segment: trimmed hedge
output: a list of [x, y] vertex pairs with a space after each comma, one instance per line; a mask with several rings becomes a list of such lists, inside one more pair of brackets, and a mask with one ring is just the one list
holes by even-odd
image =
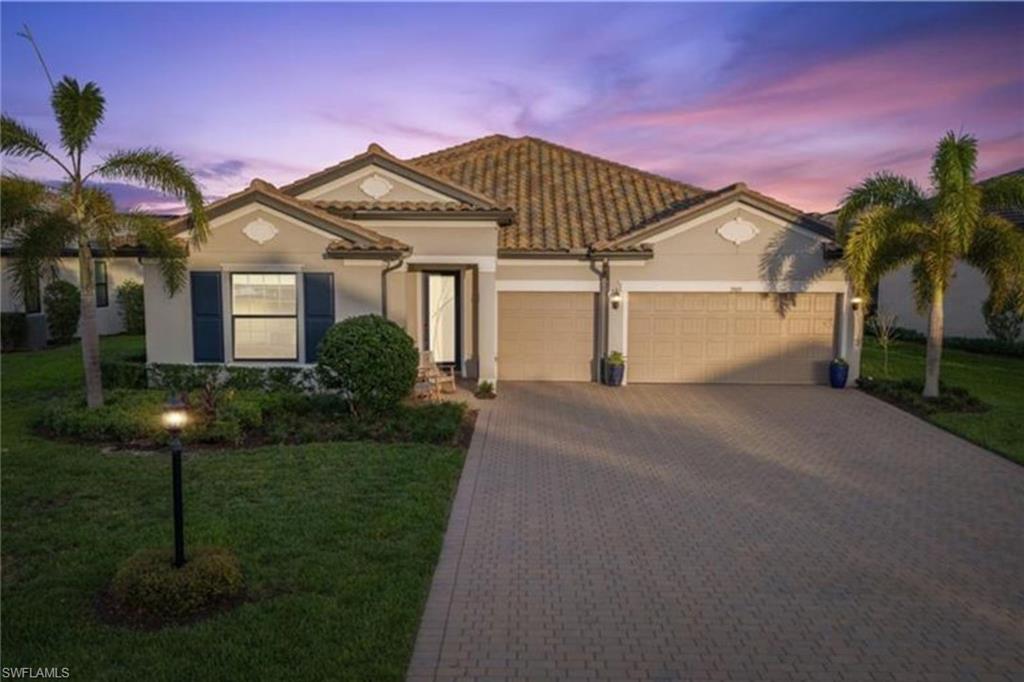
[[46, 286], [44, 296], [44, 303], [48, 328], [51, 339], [55, 344], [65, 344], [72, 341], [77, 331], [81, 310], [79, 288], [67, 281], [57, 279], [51, 282]]
[[147, 368], [144, 362], [134, 362], [126, 360], [118, 361], [101, 361], [101, 368], [102, 381], [105, 388], [110, 389], [122, 388], [127, 389], [144, 389], [148, 387], [148, 375]]
[[110, 606], [118, 617], [130, 624], [161, 625], [167, 622], [188, 621], [238, 603], [245, 595], [245, 582], [240, 562], [232, 551], [218, 547], [200, 547], [190, 551], [186, 548], [186, 563], [179, 568], [173, 565], [173, 551], [169, 549], [148, 549], [140, 551], [121, 564], [113, 578], [109, 592]]
[[10, 351], [24, 348], [27, 340], [27, 317], [25, 313], [17, 312], [5, 312], [0, 315], [0, 348], [4, 351]]
[[[187, 393], [191, 419], [183, 434], [184, 441], [213, 445], [247, 445], [364, 440], [452, 445], [456, 443], [466, 410], [465, 403], [403, 404], [385, 414], [360, 418], [350, 414], [343, 399], [335, 394], [305, 394], [297, 392], [238, 391], [221, 387], [213, 400], [203, 388]], [[165, 445], [169, 439], [159, 420], [168, 396], [165, 390], [109, 390], [103, 407], [89, 410], [81, 398], [56, 399], [47, 405], [36, 419], [35, 428], [44, 435], [86, 442], [114, 443], [126, 446], [149, 448]]]
[[127, 334], [145, 334], [144, 288], [142, 284], [133, 280], [127, 280], [116, 288], [117, 301]]
[[[959, 350], [981, 354], [1014, 357], [1020, 358], [1024, 357], [1024, 341], [1008, 342], [990, 338], [981, 338], [946, 336], [943, 341], [943, 348]], [[912, 329], [899, 327], [896, 331], [895, 338], [900, 341], [918, 344], [925, 344], [927, 340], [926, 335]], [[865, 333], [869, 336], [875, 336], [866, 329]]]
[[359, 414], [379, 414], [392, 409], [413, 390], [420, 358], [413, 339], [398, 325], [378, 315], [364, 315], [347, 319], [331, 327], [326, 333], [320, 344], [316, 369], [321, 387], [337, 390], [346, 397], [353, 412]]

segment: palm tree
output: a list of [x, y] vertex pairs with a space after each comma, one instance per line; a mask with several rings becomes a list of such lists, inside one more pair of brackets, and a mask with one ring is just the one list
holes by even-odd
[[37, 133], [4, 114], [0, 126], [0, 149], [7, 156], [50, 161], [63, 178], [56, 190], [22, 176], [4, 175], [0, 181], [1, 227], [15, 254], [11, 271], [15, 291], [34, 286], [43, 271], [54, 272], [62, 250], [72, 245], [78, 249], [81, 307], [80, 334], [85, 376], [87, 403], [91, 409], [103, 404], [95, 298], [93, 248], [108, 250], [131, 239], [145, 248], [148, 254], [160, 260], [162, 278], [171, 295], [184, 284], [186, 248], [163, 229], [159, 219], [140, 213], [119, 214], [109, 193], [89, 181], [93, 178], [126, 181], [143, 185], [183, 200], [192, 216], [192, 241], [196, 246], [206, 240], [208, 229], [203, 210], [203, 197], [192, 174], [175, 155], [153, 148], [116, 151], [85, 173], [82, 161], [104, 116], [105, 100], [99, 87], [90, 81], [83, 86], [67, 76], [51, 88], [51, 105], [60, 133], [60, 152], [51, 150]]
[[1024, 280], [1024, 234], [999, 213], [1024, 207], [1024, 177], [1017, 175], [1003, 176], [978, 185], [975, 180], [978, 141], [972, 136], [949, 132], [939, 141], [933, 159], [930, 178], [933, 192], [928, 197], [914, 181], [888, 172], [877, 173], [849, 190], [837, 219], [837, 235], [843, 247], [843, 261], [856, 294], [866, 299], [884, 274], [910, 264], [917, 309], [929, 314], [924, 397], [938, 397], [943, 334], [944, 295], [952, 280], [957, 262], [962, 260], [979, 269], [988, 280], [991, 307], [998, 310], [1012, 304], [1013, 296]]

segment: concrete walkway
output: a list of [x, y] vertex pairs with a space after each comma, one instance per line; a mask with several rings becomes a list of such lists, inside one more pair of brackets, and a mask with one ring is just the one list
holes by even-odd
[[1024, 666], [1024, 469], [862, 394], [815, 387], [689, 386], [631, 386], [616, 390], [589, 384], [502, 384], [500, 398], [483, 408], [461, 482], [410, 668], [409, 679], [794, 680], [1020, 680]]

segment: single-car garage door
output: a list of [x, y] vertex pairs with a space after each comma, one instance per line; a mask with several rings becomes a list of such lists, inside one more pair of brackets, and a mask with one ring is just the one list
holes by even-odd
[[833, 355], [836, 294], [687, 293], [630, 293], [628, 305], [628, 378], [630, 382], [718, 383], [823, 383], [827, 380], [828, 364]]
[[594, 352], [594, 293], [577, 292], [500, 292], [499, 297], [498, 336], [498, 372], [500, 380], [591, 381]]

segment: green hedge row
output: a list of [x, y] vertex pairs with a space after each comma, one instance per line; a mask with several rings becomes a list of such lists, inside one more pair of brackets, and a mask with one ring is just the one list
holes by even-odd
[[[186, 442], [220, 445], [250, 445], [331, 441], [370, 440], [388, 442], [417, 442], [444, 445], [455, 444], [466, 409], [465, 403], [403, 404], [384, 414], [358, 418], [352, 415], [345, 401], [336, 394], [308, 394], [295, 391], [287, 392], [243, 391], [227, 388], [204, 388], [188, 392], [187, 399], [191, 419], [182, 436]], [[109, 443], [139, 447], [156, 447], [167, 443], [168, 437], [159, 420], [168, 394], [160, 389], [140, 390], [114, 389], [107, 392], [105, 405], [89, 411], [80, 397], [57, 399], [48, 404], [37, 418], [35, 426], [44, 435], [81, 441]]]
[[[1018, 342], [1006, 342], [988, 338], [981, 338], [946, 336], [943, 342], [943, 348], [960, 350], [982, 354], [1024, 358], [1024, 341]], [[900, 327], [896, 329], [895, 339], [911, 343], [924, 344], [927, 340], [927, 335], [912, 329]], [[874, 338], [875, 333], [866, 327], [865, 334]]]

